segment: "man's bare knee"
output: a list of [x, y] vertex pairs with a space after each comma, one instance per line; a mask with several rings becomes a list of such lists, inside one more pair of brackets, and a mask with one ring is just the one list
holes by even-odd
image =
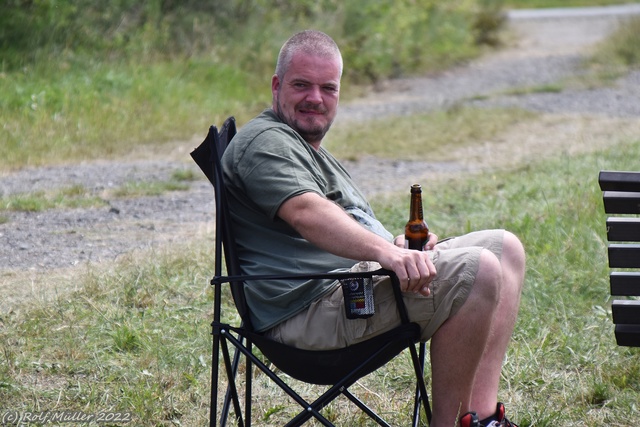
[[525, 260], [526, 256], [524, 247], [518, 237], [511, 233], [506, 231], [503, 239], [502, 262], [508, 264], [512, 268], [516, 270], [524, 270]]
[[514, 292], [520, 294], [524, 280], [526, 256], [523, 245], [517, 237], [511, 233], [506, 232], [504, 237], [503, 246], [503, 250], [501, 258], [501, 262], [503, 270], [503, 282], [506, 288], [510, 289]]
[[476, 296], [483, 299], [487, 304], [492, 303], [494, 306], [499, 300], [500, 289], [502, 284], [502, 268], [499, 260], [490, 250], [482, 250], [480, 257], [480, 261], [478, 271], [474, 283], [472, 293], [476, 293]]

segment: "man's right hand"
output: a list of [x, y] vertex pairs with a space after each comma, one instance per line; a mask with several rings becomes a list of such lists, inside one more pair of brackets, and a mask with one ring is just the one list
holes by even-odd
[[396, 240], [396, 246], [392, 246], [386, 255], [380, 262], [382, 267], [393, 271], [398, 277], [403, 292], [408, 292], [419, 293], [425, 296], [430, 294], [429, 285], [437, 273], [436, 269], [430, 257], [428, 251], [423, 251], [409, 250], [399, 246]]

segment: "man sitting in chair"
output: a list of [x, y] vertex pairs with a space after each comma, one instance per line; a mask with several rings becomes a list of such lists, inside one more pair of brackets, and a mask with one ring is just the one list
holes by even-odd
[[[337, 113], [343, 64], [339, 48], [329, 36], [319, 31], [303, 31], [292, 36], [281, 49], [272, 83], [273, 105], [240, 129], [223, 155], [223, 168], [238, 250], [244, 274], [286, 274], [383, 267], [398, 275], [410, 319], [420, 325], [423, 340], [431, 340], [433, 427], [453, 425], [459, 421], [461, 426], [516, 426], [505, 417], [504, 406], [497, 397], [503, 359], [516, 321], [524, 275], [525, 252], [517, 237], [505, 230], [478, 231], [437, 243], [437, 236], [432, 233], [423, 251], [404, 249], [404, 236], [393, 237], [376, 219], [369, 204], [343, 167], [321, 144]], [[252, 282], [246, 290], [254, 327], [278, 341], [308, 349], [327, 349], [347, 346], [391, 329], [400, 323], [389, 278], [384, 276], [374, 283], [375, 315], [365, 319], [346, 319], [341, 285], [331, 281]]]

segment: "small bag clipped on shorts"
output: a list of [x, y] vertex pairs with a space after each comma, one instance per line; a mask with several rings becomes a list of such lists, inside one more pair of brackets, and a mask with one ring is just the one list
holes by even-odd
[[344, 298], [345, 310], [346, 318], [351, 319], [366, 318], [370, 317], [375, 313], [375, 309], [373, 291], [373, 280], [370, 278], [348, 278], [340, 280], [342, 287]]

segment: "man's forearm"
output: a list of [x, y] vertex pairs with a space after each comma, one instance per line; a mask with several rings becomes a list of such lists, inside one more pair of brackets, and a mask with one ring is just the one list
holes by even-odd
[[393, 246], [390, 242], [364, 228], [354, 220], [338, 205], [314, 193], [305, 193], [284, 203], [278, 213], [281, 218], [288, 223], [307, 240], [320, 248], [339, 256], [356, 260], [368, 260], [379, 261], [382, 252]]

